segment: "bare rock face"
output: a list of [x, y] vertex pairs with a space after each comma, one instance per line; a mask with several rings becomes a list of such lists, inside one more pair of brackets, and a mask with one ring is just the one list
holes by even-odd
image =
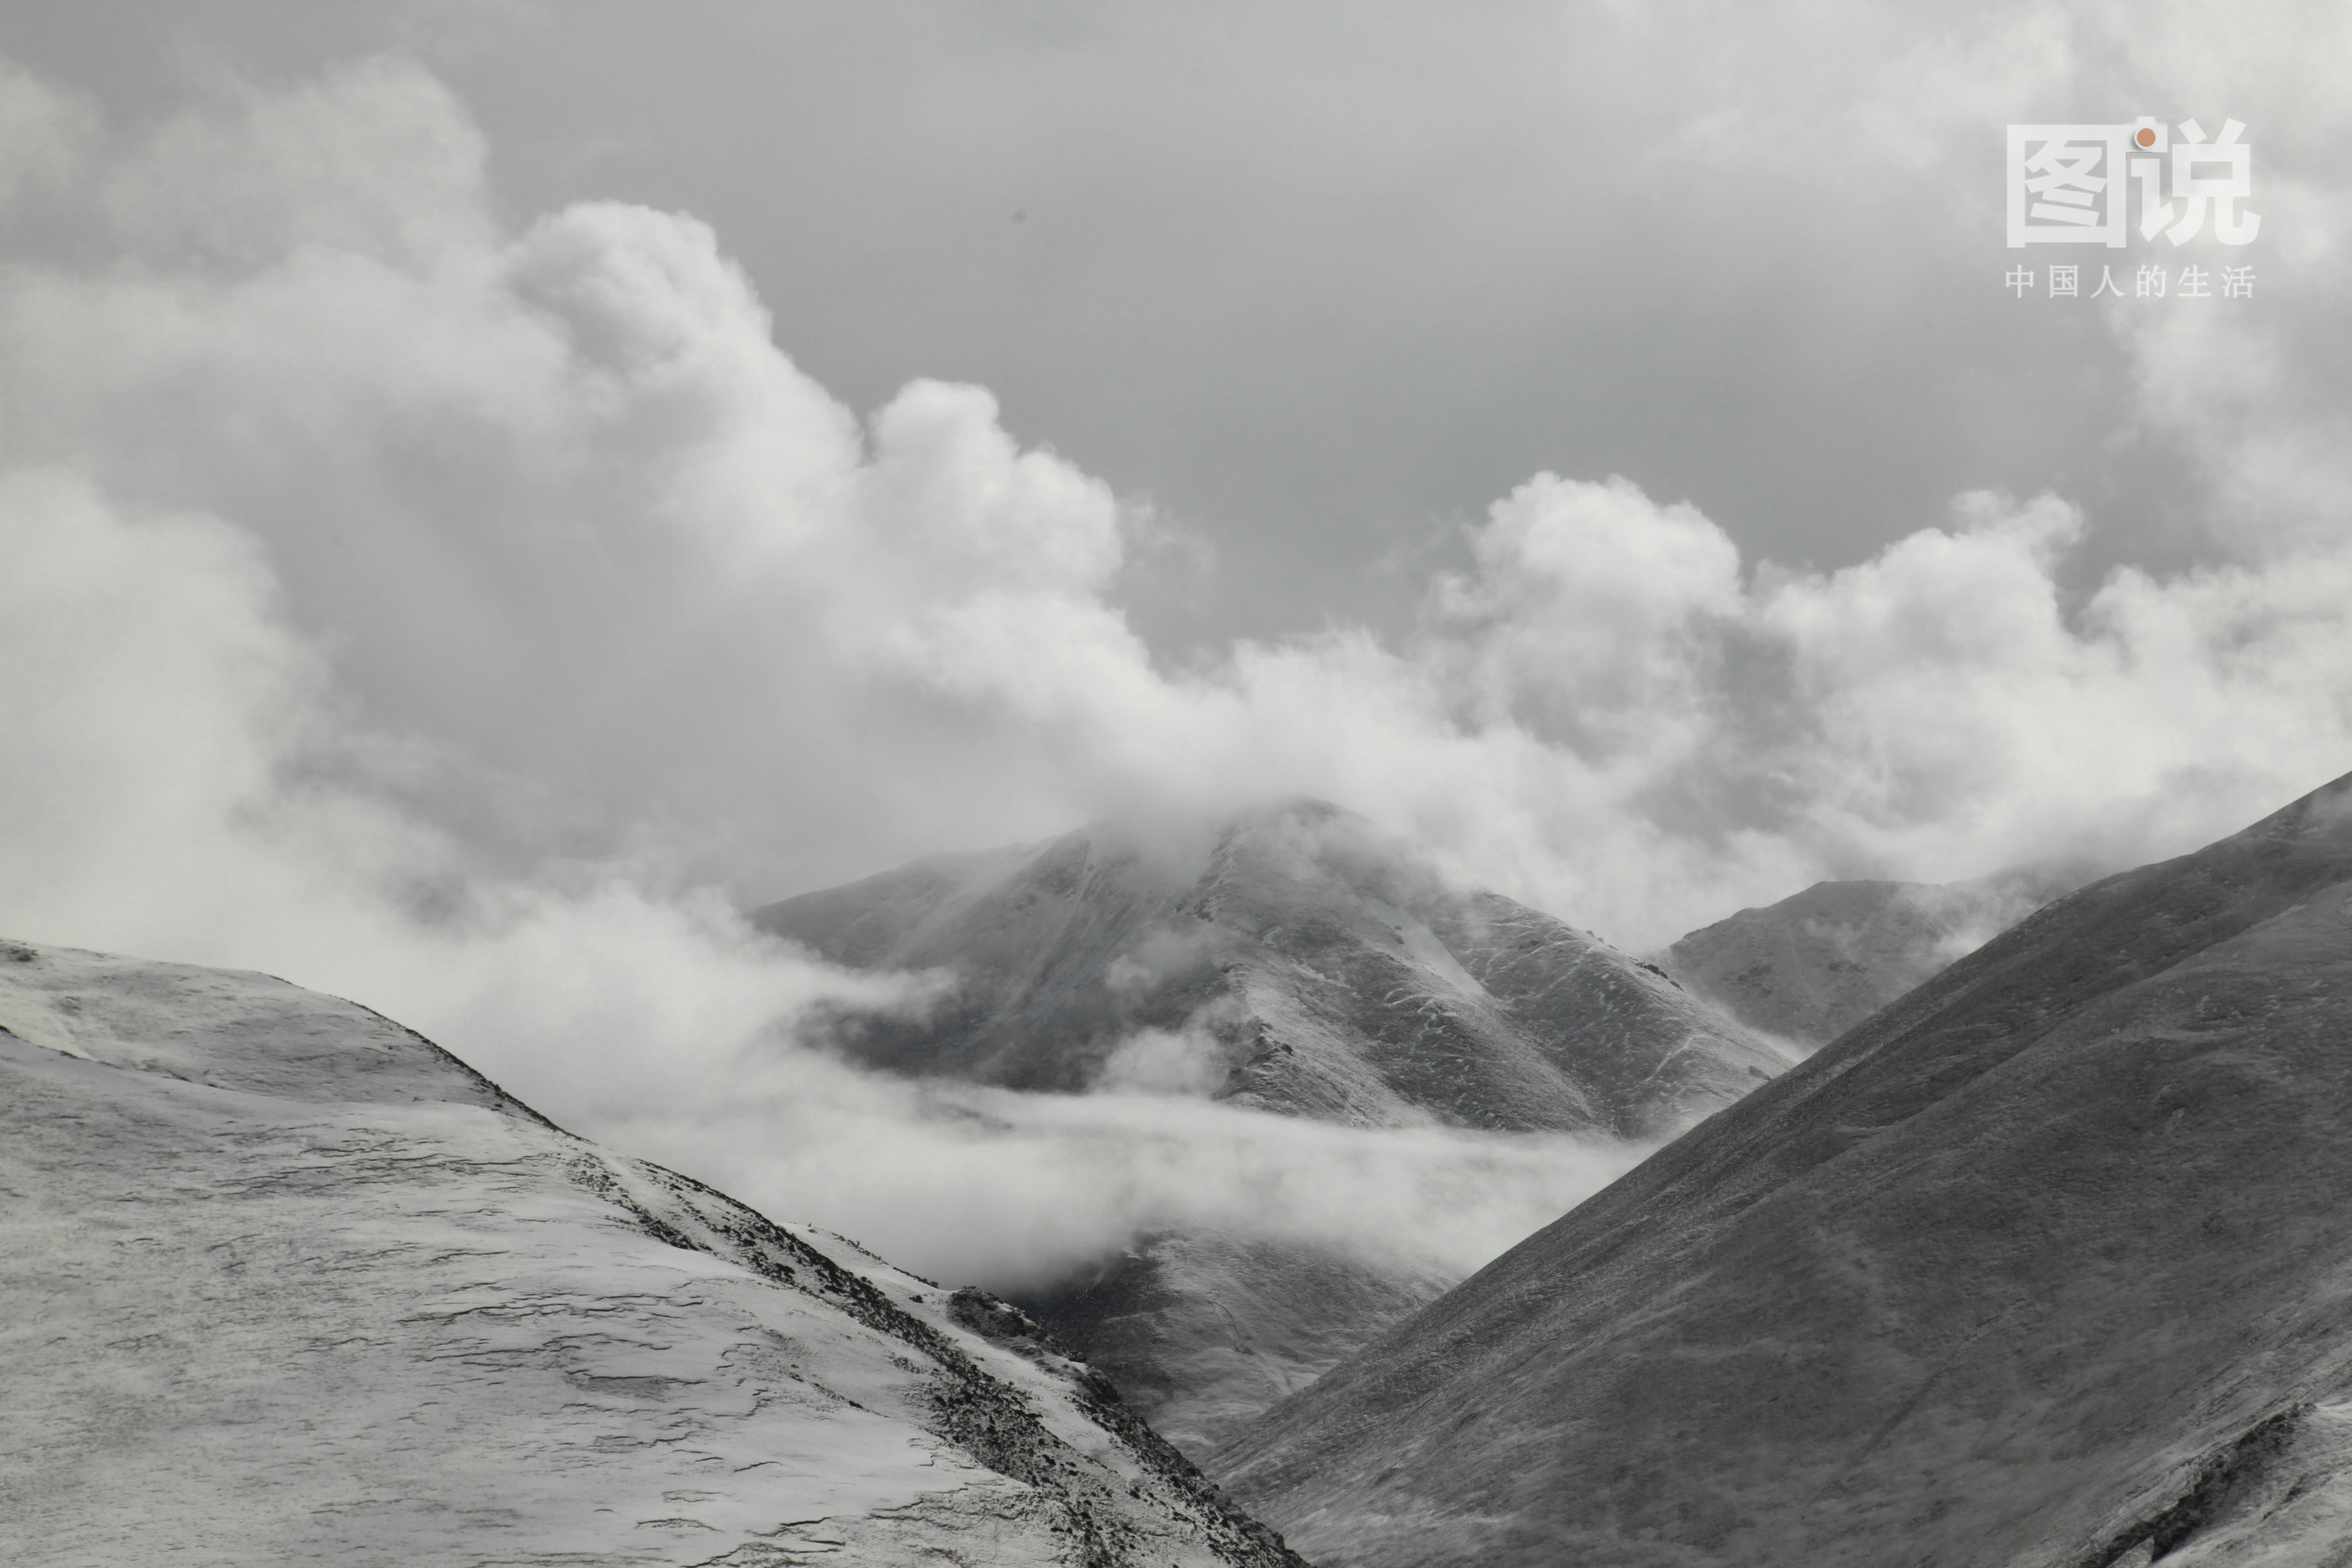
[[1749, 1027], [1809, 1048], [1826, 1044], [2048, 902], [2093, 879], [2091, 866], [2063, 863], [2020, 867], [1972, 880], [1946, 884], [1865, 880], [1822, 882], [1770, 906], [1742, 911], [1681, 938], [1657, 959], [1676, 980]]
[[[762, 908], [754, 922], [848, 965], [950, 972], [953, 989], [927, 1018], [838, 1018], [837, 1040], [870, 1065], [1029, 1089], [1066, 1091], [1192, 1073], [1192, 1089], [1242, 1106], [1345, 1124], [1575, 1131], [1607, 1140], [1656, 1139], [1733, 1102], [1796, 1059], [1599, 939], [1496, 894], [1452, 886], [1423, 859], [1331, 805], [1297, 801], [1220, 822], [1178, 826], [1108, 822], [1039, 846], [921, 861], [895, 872]], [[1451, 1280], [1213, 1236], [1169, 1233], [1023, 1304], [1111, 1374], [1154, 1426], [1198, 1454], [1441, 1291]]]
[[987, 1312], [808, 1226], [778, 1225], [699, 1184], [570, 1137], [421, 1037], [364, 1009], [263, 977], [0, 942], [0, 1562], [92, 1564], [409, 1564], [425, 1563], [1225, 1564], [1304, 1568], [1274, 1535], [1231, 1507], [1092, 1371], [1008, 1308]]
[[2199, 853], [2102, 880], [2038, 912], [1734, 1108], [1706, 1122], [1257, 1423], [1210, 1468], [1324, 1565], [1556, 1564], [2112, 1568], [2118, 1564], [2308, 1564], [2352, 1561], [2352, 777]]

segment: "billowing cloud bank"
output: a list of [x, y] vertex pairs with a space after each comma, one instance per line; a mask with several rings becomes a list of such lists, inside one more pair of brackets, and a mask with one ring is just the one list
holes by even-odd
[[[1263, 1211], [1250, 1193], [1394, 1169], [1386, 1196], [1290, 1210], [1326, 1238], [1464, 1268], [1607, 1175], [1610, 1161], [1575, 1148], [1329, 1134], [1163, 1098], [923, 1097], [782, 1046], [775, 1027], [819, 996], [920, 986], [834, 974], [748, 932], [720, 892], [779, 894], [936, 848], [1036, 837], [1110, 809], [1318, 794], [1431, 843], [1465, 873], [1639, 947], [1830, 873], [1954, 878], [2054, 850], [2133, 860], [2190, 847], [2352, 765], [2352, 569], [2320, 425], [2258, 426], [2262, 372], [2236, 346], [2151, 335], [2143, 346], [2151, 422], [2188, 419], [2178, 389], [2230, 359], [2238, 438], [2209, 437], [2265, 526], [2227, 565], [2063, 588], [2084, 520], [2061, 498], [1959, 497], [1947, 520], [1831, 574], [1748, 563], [1716, 522], [1615, 480], [1529, 479], [1475, 530], [1475, 571], [1432, 584], [1421, 634], [1400, 646], [1344, 629], [1232, 649], [1199, 668], [1158, 663], [1118, 608], [1141, 519], [1100, 482], [1004, 432], [983, 389], [919, 381], [862, 421], [792, 365], [746, 279], [693, 217], [605, 204], [502, 224], [464, 110], [417, 68], [374, 60], [292, 91], [207, 102], [138, 138], [22, 72], [0, 76], [10, 232], [56, 237], [0, 279], [0, 928], [37, 939], [274, 970], [415, 1021], [540, 1103], [938, 1269], [1013, 1279], [1154, 1224]], [[707, 1130], [758, 1123], [769, 1144], [722, 1151]], [[1461, 1190], [1495, 1194], [1449, 1238]]]

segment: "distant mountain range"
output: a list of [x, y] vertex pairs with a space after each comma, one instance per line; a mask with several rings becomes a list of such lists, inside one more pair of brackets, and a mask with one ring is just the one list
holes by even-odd
[[2352, 1558], [2352, 784], [2344, 778], [2203, 851], [2097, 881], [2034, 913], [1738, 1104], [1707, 1121], [1251, 1426], [1210, 1468], [1325, 1568], [1605, 1563], [1631, 1568], [2135, 1568], [2141, 1564], [2306, 1566]]
[[1157, 1234], [1026, 1304], [919, 1279], [825, 1232], [772, 1221], [709, 1187], [567, 1134], [422, 1037], [366, 1010], [264, 977], [0, 942], [0, 1562], [90, 1563], [1049, 1563], [1306, 1568], [1263, 1518], [1325, 1568], [2295, 1568], [2352, 1554], [2352, 813], [2351, 776], [2204, 850], [2052, 897], [2077, 872], [2036, 869], [1948, 886], [1831, 883], [1690, 934], [1651, 964], [1496, 894], [1459, 887], [1353, 816], [1308, 800], [1191, 826], [1109, 822], [1041, 845], [932, 860], [759, 910], [759, 923], [848, 965], [943, 974], [931, 1011], [825, 1017], [823, 1038], [871, 1067], [1043, 1091], [1185, 1094], [1350, 1127], [1549, 1131], [1664, 1149], [1466, 1281], [1201, 1228]]
[[[1104, 823], [1037, 846], [921, 860], [898, 870], [757, 910], [754, 922], [845, 965], [951, 972], [951, 994], [925, 1018], [841, 1016], [833, 1035], [844, 1050], [874, 1066], [1030, 1089], [1074, 1091], [1174, 1072], [1177, 1085], [1242, 1106], [1352, 1125], [1571, 1131], [1613, 1141], [1656, 1139], [1729, 1105], [1796, 1059], [1605, 942], [1496, 894], [1453, 886], [1423, 858], [1334, 805], [1303, 799], [1210, 823]], [[1170, 1438], [1197, 1452], [1331, 1364], [1451, 1281], [1216, 1236], [1169, 1233], [1025, 1305], [1112, 1377]]]
[[771, 1220], [698, 1184], [569, 1136], [423, 1038], [362, 1008], [258, 976], [2, 942], [0, 956], [0, 1560], [13, 1564], [247, 1565], [551, 1563], [587, 1565], [1081, 1563], [1108, 1568], [1306, 1568], [1269, 1532], [1232, 1508], [1088, 1369], [1012, 1307], [905, 1275], [839, 1237]]
[[1972, 880], [1946, 884], [1856, 880], [1822, 882], [1768, 907], [1746, 910], [1680, 939], [1657, 959], [1675, 979], [1751, 1028], [1809, 1048], [1826, 1044], [2036, 910], [2092, 879], [2097, 869], [2084, 862], [2023, 866]]

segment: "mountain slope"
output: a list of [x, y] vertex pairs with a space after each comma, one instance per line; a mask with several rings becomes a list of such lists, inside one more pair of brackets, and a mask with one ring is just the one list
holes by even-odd
[[1212, 1468], [1325, 1564], [1966, 1564], [2103, 1568], [2117, 1563], [2311, 1564], [2352, 1559], [2352, 777], [2197, 854], [2105, 879], [2040, 911], [1736, 1107], [1699, 1127], [1258, 1423]]
[[[862, 882], [769, 905], [754, 921], [846, 964], [950, 972], [950, 997], [925, 1019], [841, 1018], [836, 1037], [868, 1062], [902, 1071], [954, 1075], [1020, 1089], [1066, 1090], [1138, 1081], [1139, 1072], [1243, 1106], [1351, 1125], [1572, 1131], [1612, 1140], [1654, 1138], [1732, 1102], [1793, 1060], [1604, 942], [1496, 894], [1452, 887], [1425, 861], [1330, 805], [1299, 800], [1211, 825], [1104, 823], [1040, 846], [927, 860]], [[1160, 1430], [1190, 1453], [1206, 1449], [1452, 1283], [1421, 1272], [1217, 1235], [1167, 1233], [1023, 1303], [1112, 1377]]]
[[1772, 905], [1747, 910], [1683, 937], [1657, 958], [1669, 974], [1748, 1026], [1810, 1047], [1824, 1045], [2028, 914], [2092, 879], [2088, 866], [2042, 863], [1948, 885], [1864, 880], [1822, 882]]
[[874, 1064], [1028, 1089], [1079, 1090], [1098, 1083], [1118, 1047], [1142, 1030], [1186, 1032], [1203, 1047], [1218, 1097], [1286, 1113], [1366, 1125], [1453, 1125], [1652, 1137], [1732, 1102], [1789, 1061], [1656, 972], [1554, 919], [1492, 893], [1450, 887], [1431, 866], [1337, 807], [1304, 800], [1186, 830], [1108, 822], [1033, 847], [929, 859], [864, 881], [772, 904], [751, 915], [760, 927], [859, 968], [949, 969], [958, 977], [951, 998], [924, 1021], [845, 1020], [845, 1043]]
[[970, 1291], [951, 1297], [820, 1232], [773, 1224], [709, 1188], [562, 1133], [438, 1048], [368, 1011], [263, 977], [0, 942], [0, 1561], [132, 1565], [462, 1563], [1297, 1564], [1270, 1535], [1228, 1508], [1092, 1375], [1009, 1309]]

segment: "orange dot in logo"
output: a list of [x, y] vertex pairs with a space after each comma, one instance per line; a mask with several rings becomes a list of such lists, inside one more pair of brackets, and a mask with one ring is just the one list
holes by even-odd
[[2152, 128], [2143, 127], [2137, 132], [2136, 139], [2138, 145], [2143, 148], [2152, 148], [2156, 140], [2156, 132]]

